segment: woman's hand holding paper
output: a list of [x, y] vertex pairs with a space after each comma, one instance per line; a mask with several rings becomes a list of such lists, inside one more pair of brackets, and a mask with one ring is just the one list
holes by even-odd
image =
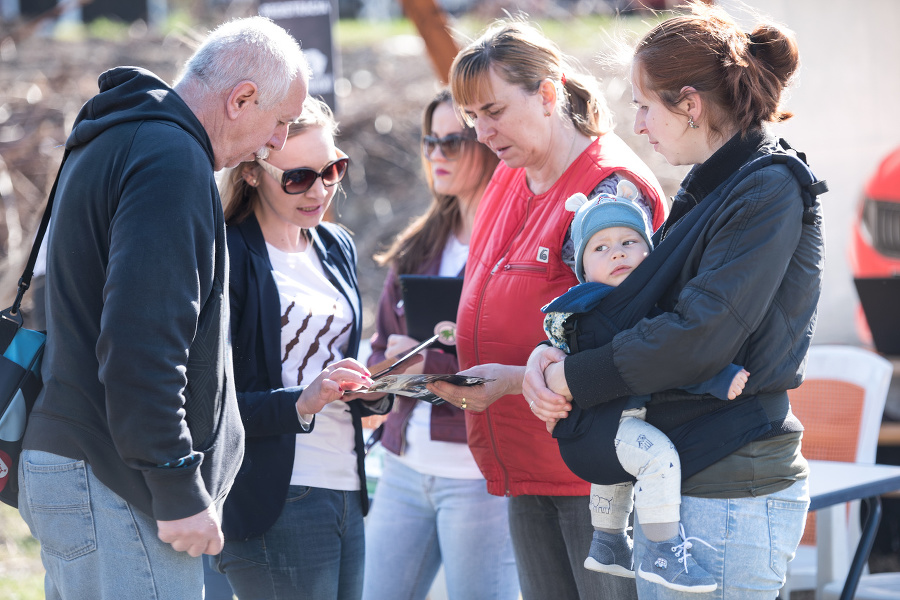
[[460, 408], [480, 412], [485, 410], [498, 399], [505, 395], [518, 394], [522, 392], [522, 379], [525, 367], [499, 364], [483, 364], [457, 373], [464, 376], [480, 377], [489, 380], [484, 384], [472, 386], [458, 386], [445, 382], [436, 382], [428, 384], [427, 388], [433, 393]]

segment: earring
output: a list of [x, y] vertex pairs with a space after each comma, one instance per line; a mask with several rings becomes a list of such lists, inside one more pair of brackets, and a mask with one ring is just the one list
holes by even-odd
[[693, 117], [689, 115], [688, 126], [692, 129], [697, 129], [700, 127], [694, 123]]
[[254, 178], [248, 182], [250, 185], [255, 187], [257, 185], [258, 181], [258, 180]]

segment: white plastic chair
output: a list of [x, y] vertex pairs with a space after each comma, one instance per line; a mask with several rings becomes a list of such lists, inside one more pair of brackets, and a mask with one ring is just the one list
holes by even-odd
[[[792, 410], [804, 426], [802, 453], [808, 459], [813, 459], [874, 464], [879, 430], [893, 370], [891, 362], [875, 353], [858, 347], [839, 345], [815, 345], [810, 348], [805, 380], [799, 388], [789, 391]], [[843, 582], [849, 570], [849, 565], [860, 536], [859, 515], [859, 502], [852, 502], [847, 510], [841, 506], [810, 513], [803, 538], [793, 561], [789, 563], [785, 584], [779, 597], [789, 600], [791, 591], [815, 589], [817, 598], [822, 598], [825, 585], [833, 581]], [[821, 519], [828, 519], [830, 542], [823, 549], [815, 546], [816, 514]], [[819, 557], [818, 552], [827, 552], [827, 556]]]

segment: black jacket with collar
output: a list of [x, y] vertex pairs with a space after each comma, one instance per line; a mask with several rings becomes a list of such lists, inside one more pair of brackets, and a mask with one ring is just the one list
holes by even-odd
[[[660, 392], [696, 383], [713, 375], [730, 362], [744, 366], [751, 374], [743, 395], [759, 395], [774, 426], [773, 434], [801, 429], [791, 413], [785, 391], [797, 387], [802, 380], [806, 355], [815, 327], [817, 303], [821, 292], [824, 257], [822, 226], [805, 222], [800, 183], [787, 166], [772, 164], [748, 175], [734, 188], [719, 210], [710, 217], [678, 277], [658, 305], [665, 312], [617, 335], [609, 344], [568, 357], [564, 364], [567, 381], [577, 403], [585, 408], [626, 395]], [[735, 136], [704, 163], [692, 169], [675, 199], [665, 228], [678, 227], [678, 219], [699, 204], [746, 163], [777, 149], [776, 141], [755, 130], [745, 137]], [[700, 397], [683, 394], [674, 411], [689, 415], [691, 404], [701, 402]], [[821, 208], [817, 203], [813, 209], [821, 222]]]
[[[288, 490], [293, 467], [296, 434], [305, 433], [296, 413], [296, 402], [304, 388], [300, 386], [286, 388], [282, 387], [280, 318], [281, 306], [264, 238], [255, 216], [251, 214], [245, 221], [227, 228], [230, 269], [231, 328], [235, 378], [239, 405], [246, 432], [246, 447], [243, 463], [225, 504], [223, 526], [226, 539], [244, 540], [267, 531], [280, 516]], [[356, 272], [357, 250], [345, 229], [330, 223], [323, 223], [309, 231], [313, 245], [328, 278], [350, 303], [354, 316], [346, 356], [357, 357], [362, 329], [361, 302]], [[349, 402], [355, 433], [355, 444], [363, 514], [367, 513], [369, 504], [364, 467], [364, 447], [361, 416], [382, 414], [391, 408], [388, 399], [373, 405], [357, 399]]]

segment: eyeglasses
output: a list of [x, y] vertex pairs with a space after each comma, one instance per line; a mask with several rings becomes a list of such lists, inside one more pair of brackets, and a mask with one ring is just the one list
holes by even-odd
[[284, 170], [280, 169], [260, 158], [256, 157], [256, 162], [268, 173], [279, 182], [284, 192], [293, 195], [305, 193], [313, 186], [317, 178], [321, 178], [325, 187], [331, 187], [340, 182], [346, 174], [350, 159], [345, 155], [329, 163], [319, 172], [306, 167]]
[[446, 159], [450, 161], [456, 160], [459, 156], [464, 143], [474, 141], [474, 137], [472, 133], [454, 133], [441, 138], [429, 135], [422, 136], [422, 150], [425, 158], [430, 159], [436, 147], [440, 147], [441, 152]]

